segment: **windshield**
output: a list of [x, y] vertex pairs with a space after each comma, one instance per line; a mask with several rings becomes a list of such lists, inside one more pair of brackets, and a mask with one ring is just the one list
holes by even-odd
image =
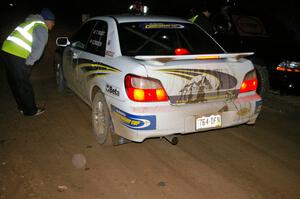
[[119, 35], [120, 43], [122, 54], [127, 56], [148, 55], [177, 55], [180, 50], [181, 54], [213, 54], [224, 53], [221, 47], [209, 36], [200, 28], [193, 24], [184, 23], [152, 22], [136, 22], [134, 23], [124, 23], [120, 24], [119, 29]]

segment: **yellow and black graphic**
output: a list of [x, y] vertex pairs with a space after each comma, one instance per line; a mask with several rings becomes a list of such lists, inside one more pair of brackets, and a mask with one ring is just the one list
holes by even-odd
[[86, 63], [81, 63], [75, 66], [77, 67], [84, 72], [87, 78], [90, 79], [99, 77], [110, 74], [116, 72], [120, 72], [120, 70], [114, 67], [110, 66], [100, 63], [95, 63], [84, 62]]
[[183, 87], [179, 91], [180, 95], [169, 96], [171, 103], [192, 103], [205, 101], [210, 100], [214, 100], [224, 98], [230, 99], [235, 97], [238, 92], [234, 89], [237, 84], [237, 79], [231, 75], [222, 72], [209, 70], [199, 69], [162, 69], [158, 71], [161, 71], [171, 75], [182, 78], [186, 80], [186, 82]]
[[185, 69], [179, 68], [177, 69], [162, 69], [158, 70], [160, 71], [191, 81], [196, 79], [200, 79], [203, 83], [205, 82], [211, 84], [210, 87], [212, 89], [230, 89], [235, 87], [237, 83], [237, 79], [233, 76], [229, 74], [213, 70], [197, 69]]
[[144, 25], [143, 23], [143, 28], [146, 29], [180, 29], [184, 28], [184, 25], [180, 24], [172, 23], [145, 23]]

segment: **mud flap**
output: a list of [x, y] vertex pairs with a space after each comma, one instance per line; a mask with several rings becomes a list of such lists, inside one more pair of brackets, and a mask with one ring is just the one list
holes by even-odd
[[114, 146], [116, 146], [124, 144], [131, 143], [131, 141], [125, 138], [120, 136], [115, 133], [113, 133], [111, 134], [112, 140], [113, 147]]
[[250, 121], [246, 123], [249, 125], [251, 125], [255, 124], [257, 117], [258, 114], [260, 113], [262, 106], [263, 101], [261, 99], [260, 101], [256, 101], [255, 106], [255, 110], [254, 114], [256, 114], [249, 120]]

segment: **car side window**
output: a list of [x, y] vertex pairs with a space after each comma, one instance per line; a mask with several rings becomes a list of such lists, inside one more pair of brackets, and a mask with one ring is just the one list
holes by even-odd
[[107, 33], [108, 26], [106, 22], [102, 21], [98, 21], [98, 22], [95, 26], [88, 41], [86, 50], [91, 53], [96, 54], [101, 56], [105, 56], [106, 45]]
[[72, 48], [73, 47], [81, 49], [85, 49], [86, 47], [87, 42], [96, 23], [95, 21], [88, 21], [70, 38], [72, 44]]

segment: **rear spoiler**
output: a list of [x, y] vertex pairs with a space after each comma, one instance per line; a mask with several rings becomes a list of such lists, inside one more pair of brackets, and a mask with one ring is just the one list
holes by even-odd
[[244, 53], [233, 53], [215, 54], [205, 54], [187, 55], [179, 55], [161, 56], [136, 56], [133, 58], [146, 61], [152, 61], [167, 62], [181, 60], [200, 60], [219, 59], [228, 59], [239, 60], [239, 59], [244, 57], [253, 55], [255, 53], [253, 52], [248, 52]]

